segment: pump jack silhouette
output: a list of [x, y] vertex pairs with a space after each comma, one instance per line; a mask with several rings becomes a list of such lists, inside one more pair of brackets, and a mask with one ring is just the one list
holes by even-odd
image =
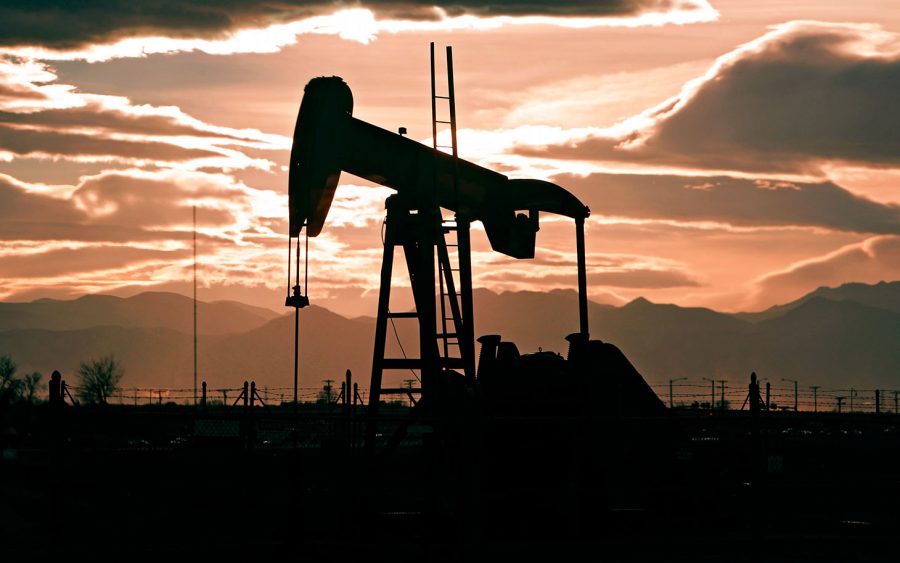
[[[352, 117], [353, 97], [349, 87], [339, 76], [313, 78], [305, 88], [295, 128], [289, 179], [290, 238], [317, 237], [323, 229], [341, 174], [345, 171], [397, 191], [387, 198], [384, 243], [365, 440], [367, 458], [372, 460], [378, 447], [379, 408], [383, 395], [420, 393], [410, 420], [429, 421], [447, 457], [446, 444], [466, 442], [449, 438], [440, 421], [474, 412], [489, 415], [522, 415], [539, 411], [557, 415], [610, 413], [633, 415], [660, 414], [666, 408], [623, 354], [611, 344], [589, 339], [584, 228], [591, 211], [575, 196], [559, 185], [542, 180], [514, 179], [460, 158], [457, 151], [455, 98], [451, 47], [447, 47], [447, 96], [436, 94], [434, 43], [431, 48], [432, 118], [433, 146], [429, 147], [402, 136]], [[493, 334], [478, 339], [482, 346], [476, 372], [472, 299], [472, 277], [469, 228], [472, 222], [481, 221], [493, 250], [517, 259], [533, 259], [541, 212], [568, 217], [575, 222], [579, 332], [568, 336], [569, 352], [567, 359], [552, 353], [520, 354], [515, 344]], [[419, 358], [385, 358], [387, 323], [396, 319], [412, 319], [418, 322]], [[389, 309], [395, 249], [402, 247], [416, 311], [396, 312]], [[420, 370], [421, 388], [382, 386], [385, 370]], [[388, 455], [400, 442], [408, 422], [381, 445], [381, 454]], [[438, 124], [449, 125], [452, 142], [447, 148], [438, 146]], [[450, 119], [438, 119], [437, 102], [447, 101]], [[437, 316], [436, 285], [440, 290], [441, 320]], [[444, 221], [441, 208], [454, 213], [453, 220]], [[459, 266], [452, 265], [450, 248], [455, 248]], [[588, 397], [604, 397], [605, 401], [590, 401]], [[448, 243], [447, 237], [454, 235], [457, 241]]]

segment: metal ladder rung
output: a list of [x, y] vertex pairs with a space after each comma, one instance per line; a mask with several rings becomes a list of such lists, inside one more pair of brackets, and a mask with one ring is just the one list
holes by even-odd
[[435, 123], [447, 124], [449, 125], [453, 123], [451, 121], [439, 120], [435, 120]]
[[450, 99], [449, 96], [438, 95], [434, 95], [434, 98], [439, 99], [445, 99], [449, 100]]
[[456, 338], [458, 337], [457, 333], [437, 333], [437, 338], [447, 339], [450, 338]]
[[418, 318], [418, 312], [390, 312], [386, 314], [388, 318]]

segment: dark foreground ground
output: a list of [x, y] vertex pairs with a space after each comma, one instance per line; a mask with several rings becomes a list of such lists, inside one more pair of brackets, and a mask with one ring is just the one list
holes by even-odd
[[369, 457], [362, 446], [363, 414], [330, 407], [231, 409], [197, 409], [173, 406], [66, 408], [56, 415], [43, 405], [6, 412], [0, 467], [0, 561], [106, 556], [127, 559], [198, 558], [203, 560], [410, 561], [900, 561], [900, 419], [894, 415], [763, 413], [756, 427], [747, 412], [676, 411], [654, 419], [560, 417], [474, 418], [414, 422], [394, 445], [390, 439], [411, 415], [406, 408], [387, 409], [379, 425], [378, 449]]

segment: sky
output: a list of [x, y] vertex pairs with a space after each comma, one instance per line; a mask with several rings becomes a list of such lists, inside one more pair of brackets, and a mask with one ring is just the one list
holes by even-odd
[[[287, 284], [287, 172], [291, 137], [304, 86], [313, 76], [342, 76], [353, 91], [355, 117], [430, 144], [429, 42], [453, 46], [460, 156], [516, 178], [542, 178], [563, 185], [592, 209], [586, 230], [589, 297], [618, 305], [636, 298], [729, 311], [758, 310], [794, 299], [821, 286], [900, 279], [900, 33], [900, 7], [895, 1], [605, 0], [468, 2], [422, 1], [299, 2], [177, 0], [154, 6], [116, 0], [78, 2], [6, 3], [0, 7], [0, 300], [17, 301], [108, 293], [125, 296], [148, 290], [191, 292], [193, 207], [197, 209], [198, 283], [202, 300], [233, 299], [281, 311]], [[309, 296], [312, 302], [349, 316], [375, 314], [385, 199], [392, 191], [344, 173], [323, 232], [309, 241]], [[517, 260], [492, 252], [480, 225], [473, 226], [473, 285], [498, 291], [576, 288], [572, 222], [542, 215], [535, 260]], [[443, 56], [438, 57], [438, 90], [445, 90]]]

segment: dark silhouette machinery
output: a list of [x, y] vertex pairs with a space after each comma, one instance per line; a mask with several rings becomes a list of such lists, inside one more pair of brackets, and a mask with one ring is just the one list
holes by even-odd
[[[481, 220], [493, 250], [524, 260], [534, 255], [541, 211], [572, 218], [575, 224], [580, 332], [569, 337], [571, 353], [610, 358], [606, 365], [617, 365], [613, 377], [632, 413], [653, 412], [663, 405], [619, 351], [597, 341], [589, 342], [584, 234], [584, 223], [590, 212], [575, 196], [553, 182], [511, 178], [352, 117], [353, 101], [350, 89], [340, 77], [313, 78], [306, 87], [295, 130], [290, 169], [290, 237], [299, 237], [304, 229], [310, 238], [322, 231], [342, 170], [398, 191], [386, 200], [387, 213], [369, 406], [375, 415], [384, 393], [409, 393], [409, 389], [382, 388], [382, 373], [391, 369], [418, 369], [421, 373], [421, 399], [425, 404], [438, 402], [439, 389], [461, 372], [461, 384], [473, 389], [477, 383], [474, 348], [469, 223]], [[384, 358], [388, 320], [397, 317], [418, 318], [420, 358]], [[390, 312], [389, 307], [394, 250], [402, 246], [413, 292], [415, 312]], [[496, 381], [509, 362], [514, 346], [489, 337], [482, 351], [482, 367]], [[456, 233], [459, 268], [452, 268], [446, 236]], [[443, 222], [440, 207], [455, 212], [455, 223]], [[438, 319], [438, 305], [449, 310], [450, 317]], [[455, 138], [455, 112], [451, 95], [451, 125]], [[447, 353], [451, 342], [458, 354]], [[436, 284], [441, 286], [440, 299], [436, 294]], [[439, 320], [451, 322], [439, 327]], [[547, 357], [533, 361], [547, 363]]]
[[[379, 432], [381, 402], [386, 395], [404, 394], [415, 400], [412, 419], [431, 424], [443, 452], [435, 466], [449, 467], [445, 461], [473, 458], [472, 429], [471, 418], [546, 416], [652, 415], [664, 412], [664, 405], [616, 346], [589, 338], [584, 226], [590, 210], [565, 188], [546, 181], [514, 179], [459, 158], [456, 149], [456, 123], [451, 51], [448, 47], [448, 96], [434, 94], [434, 53], [432, 49], [432, 96], [433, 148], [352, 117], [353, 99], [349, 86], [339, 77], [313, 78], [305, 88], [294, 135], [289, 178], [290, 238], [296, 238], [299, 258], [300, 236], [315, 237], [322, 231], [342, 170], [397, 191], [386, 200], [384, 244], [365, 441], [370, 456], [395, 450], [409, 423], [403, 424], [392, 434]], [[569, 336], [568, 358], [552, 353], [520, 354], [515, 345], [491, 334], [478, 339], [482, 346], [476, 371], [469, 227], [473, 221], [481, 221], [493, 250], [518, 259], [534, 258], [540, 212], [572, 218], [576, 237], [579, 332]], [[543, 423], [539, 432], [492, 429], [478, 430], [482, 446], [496, 440], [497, 450], [509, 453], [498, 464], [512, 464], [518, 454], [532, 447], [538, 435], [548, 452], [559, 446], [558, 428]], [[418, 357], [385, 358], [388, 323], [399, 317], [418, 320]], [[395, 248], [402, 247], [416, 311], [391, 311], [389, 307]], [[383, 387], [383, 373], [388, 370], [419, 370], [421, 387]], [[438, 149], [437, 124], [449, 124], [452, 138], [451, 155]], [[309, 303], [299, 291], [299, 281], [286, 305], [298, 308]], [[438, 121], [436, 105], [440, 99], [449, 102], [450, 121]], [[452, 220], [444, 220], [441, 209], [455, 213]], [[455, 430], [446, 431], [448, 419], [456, 421]]]

